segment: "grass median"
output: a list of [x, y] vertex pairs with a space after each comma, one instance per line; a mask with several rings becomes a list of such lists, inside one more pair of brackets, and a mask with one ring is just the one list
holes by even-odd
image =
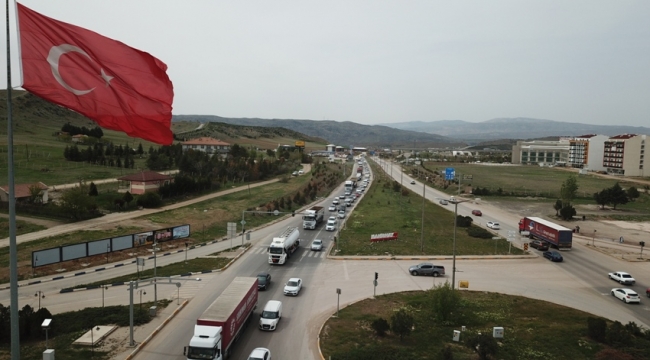
[[[380, 175], [380, 169], [373, 165], [376, 176], [372, 185], [346, 221], [338, 237], [338, 255], [453, 255], [454, 213], [452, 203], [443, 208], [435, 202], [423, 201], [421, 195], [400, 187], [399, 183]], [[482, 239], [468, 236], [466, 228], [458, 227], [456, 231], [456, 255], [486, 255], [525, 254], [522, 250], [511, 246], [506, 239]], [[398, 232], [399, 240], [370, 243], [370, 236], [374, 234]], [[474, 222], [483, 221], [479, 217], [474, 217]]]
[[[218, 258], [198, 258], [180, 262], [164, 266], [158, 266], [156, 274], [159, 277], [165, 277], [209, 270], [221, 269], [233, 259], [230, 258], [216, 257]], [[81, 288], [99, 286], [125, 282], [149, 278], [153, 277], [154, 273], [153, 267], [136, 273], [117, 277], [101, 281], [76, 286], [73, 288]], [[146, 260], [151, 265], [153, 264], [153, 260]]]
[[[444, 319], [437, 310], [449, 297], [434, 297], [435, 290], [399, 293], [378, 296], [374, 299], [367, 299], [340, 310], [338, 317], [332, 317], [324, 324], [320, 337], [320, 346], [325, 359], [338, 360], [451, 359], [462, 360], [477, 359], [476, 340], [481, 333], [485, 336], [480, 346], [490, 347], [496, 354], [489, 359], [517, 360], [529, 359], [647, 359], [650, 352], [649, 332], [635, 332], [635, 326], [615, 323], [578, 310], [544, 301], [495, 293], [456, 290], [460, 298], [458, 307]], [[605, 336], [600, 342], [591, 338], [590, 318], [600, 321], [607, 329], [598, 333]], [[495, 341], [492, 337], [494, 327], [504, 327], [504, 337]], [[375, 329], [378, 319], [385, 320], [383, 328], [386, 332], [382, 337]], [[460, 331], [463, 326], [467, 330], [461, 333], [458, 342], [451, 340], [455, 330]], [[406, 329], [407, 334], [400, 340], [399, 329], [405, 323], [409, 325]], [[411, 316], [412, 322], [404, 321], [404, 317], [396, 317], [397, 312], [403, 312]]]

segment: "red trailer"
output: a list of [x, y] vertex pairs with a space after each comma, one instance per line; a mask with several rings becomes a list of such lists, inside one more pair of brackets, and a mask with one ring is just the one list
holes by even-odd
[[184, 352], [188, 360], [199, 359], [212, 359], [219, 360], [226, 359], [230, 353], [231, 347], [234, 341], [238, 337], [257, 305], [258, 297], [258, 279], [253, 277], [236, 277], [232, 282], [223, 292], [204, 312], [197, 320], [192, 338], [189, 345]]
[[545, 241], [561, 250], [570, 250], [572, 247], [572, 238], [573, 230], [538, 217], [525, 217], [519, 221], [519, 233], [528, 232], [528, 238], [536, 238]]

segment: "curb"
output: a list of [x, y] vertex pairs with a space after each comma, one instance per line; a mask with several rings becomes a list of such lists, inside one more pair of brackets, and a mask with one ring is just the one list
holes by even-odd
[[137, 345], [133, 352], [126, 357], [125, 360], [129, 360], [133, 358], [155, 335], [161, 331], [164, 326], [181, 311], [190, 300], [185, 300], [178, 308], [174, 310], [172, 314], [165, 319], [162, 324], [159, 325], [147, 338]]
[[[323, 355], [321, 350], [320, 343], [320, 335], [322, 332], [322, 330], [328, 320], [334, 317], [333, 312], [321, 325], [319, 332], [318, 340], [317, 344], [318, 350], [321, 360], [326, 360]], [[344, 309], [361, 301], [369, 299], [373, 299], [371, 298], [364, 298], [350, 303], [343, 307], [343, 309]]]
[[[416, 257], [402, 256], [398, 257], [394, 256], [390, 257], [382, 256], [378, 256], [374, 257], [370, 256], [359, 257], [349, 256], [343, 256], [329, 255], [328, 253], [327, 259], [334, 260], [406, 260], [452, 260], [454, 256], [432, 256]], [[479, 256], [456, 256], [456, 260], [500, 260], [505, 259], [509, 260], [526, 259], [535, 259], [539, 257], [532, 254], [530, 255], [511, 255]]]

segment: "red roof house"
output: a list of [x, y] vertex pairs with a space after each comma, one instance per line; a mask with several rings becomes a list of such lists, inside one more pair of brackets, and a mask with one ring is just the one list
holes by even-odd
[[133, 194], [143, 194], [146, 192], [157, 191], [163, 185], [173, 182], [173, 177], [168, 175], [162, 174], [152, 171], [142, 171], [142, 172], [121, 177], [116, 180], [129, 182], [129, 192]]
[[[40, 198], [39, 202], [46, 203], [48, 202], [48, 186], [47, 186], [41, 182], [29, 184], [15, 184], [14, 189], [16, 201], [26, 201], [31, 198], [32, 194], [30, 188], [37, 186], [41, 191], [39, 198]], [[0, 186], [0, 201], [8, 202], [8, 194], [9, 190], [8, 186]]]

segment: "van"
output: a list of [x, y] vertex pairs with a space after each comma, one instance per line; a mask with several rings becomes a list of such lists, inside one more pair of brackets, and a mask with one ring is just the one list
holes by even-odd
[[264, 330], [272, 331], [276, 329], [278, 323], [281, 318], [282, 314], [282, 302], [275, 300], [269, 300], [266, 304], [261, 315], [259, 323], [259, 329]]

